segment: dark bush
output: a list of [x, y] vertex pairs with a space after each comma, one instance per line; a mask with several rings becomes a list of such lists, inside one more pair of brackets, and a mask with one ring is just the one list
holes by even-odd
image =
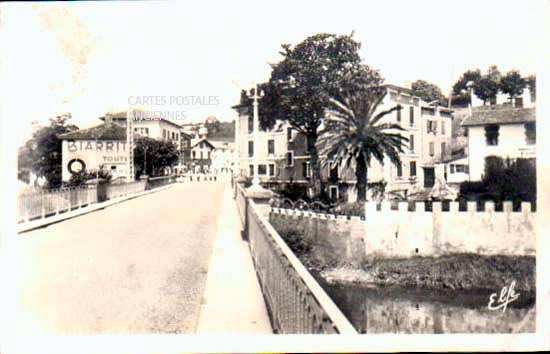
[[465, 182], [460, 185], [460, 191], [459, 200], [463, 201], [475, 201], [478, 203], [477, 210], [484, 210], [484, 205], [485, 201], [491, 201], [495, 202], [495, 210], [502, 210], [502, 202], [507, 201], [512, 201], [514, 206], [514, 210], [519, 210], [521, 207], [521, 202], [532, 202], [536, 209], [536, 168], [534, 159], [504, 159], [494, 156], [488, 156], [485, 161], [485, 172], [481, 182]]

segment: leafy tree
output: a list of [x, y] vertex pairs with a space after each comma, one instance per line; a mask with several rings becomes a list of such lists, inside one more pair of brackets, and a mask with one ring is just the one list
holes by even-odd
[[461, 105], [459, 106], [470, 104], [471, 99], [469, 91], [467, 86], [469, 82], [477, 83], [481, 78], [481, 73], [479, 69], [469, 70], [462, 74], [461, 78], [453, 85], [452, 102], [453, 105]]
[[488, 100], [489, 101], [495, 99], [500, 89], [500, 85], [501, 75], [497, 67], [493, 65], [488, 69], [487, 73], [480, 78], [474, 85], [474, 92], [479, 99], [483, 100], [484, 106]]
[[533, 100], [537, 99], [536, 98], [536, 77], [535, 75], [531, 75], [525, 78], [525, 80], [526, 84], [529, 89]]
[[50, 125], [39, 129], [33, 135], [19, 150], [18, 157], [18, 170], [19, 174], [25, 174], [26, 171], [31, 171], [38, 177], [45, 177], [50, 188], [56, 188], [62, 185], [62, 141], [57, 135], [73, 131], [78, 130], [77, 125], [69, 124], [69, 120], [72, 118], [70, 113], [66, 113], [49, 119]]
[[136, 146], [134, 152], [134, 162], [138, 176], [144, 174], [152, 176], [158, 175], [166, 167], [171, 167], [178, 163], [179, 153], [177, 147], [170, 141], [163, 141], [154, 139], [147, 137], [138, 137], [135, 142]]
[[411, 84], [411, 87], [414, 95], [418, 96], [423, 100], [427, 102], [437, 101], [440, 105], [447, 105], [446, 99], [441, 90], [437, 85], [428, 82], [423, 80], [418, 80]]
[[512, 101], [514, 97], [519, 96], [523, 93], [526, 83], [525, 79], [520, 75], [519, 71], [515, 70], [511, 70], [502, 77], [501, 77], [499, 85], [501, 91], [509, 96], [510, 101]]
[[386, 115], [403, 108], [399, 105], [381, 111], [377, 109], [382, 102], [387, 92], [381, 85], [382, 79], [378, 73], [363, 64], [357, 71], [347, 75], [340, 91], [330, 99], [331, 104], [329, 116], [326, 121], [326, 128], [320, 138], [318, 143], [321, 148], [321, 154], [326, 157], [323, 161], [323, 166], [330, 162], [343, 163], [349, 168], [352, 162], [355, 166], [355, 171], [357, 182], [357, 201], [366, 201], [368, 167], [373, 158], [383, 164], [385, 156], [389, 157], [390, 161], [395, 164], [400, 164], [399, 154], [403, 152], [403, 148], [408, 140], [398, 132], [405, 130], [400, 125], [380, 122]]
[[338, 35], [322, 33], [308, 37], [300, 43], [293, 47], [287, 44], [282, 45], [281, 54], [283, 58], [279, 63], [272, 65], [272, 72], [269, 82], [261, 86], [265, 92], [260, 104], [260, 115], [262, 122], [262, 126], [272, 126], [276, 120], [283, 120], [288, 122], [293, 128], [307, 136], [312, 174], [311, 181], [314, 195], [319, 195], [321, 191], [319, 158], [316, 144], [318, 136], [318, 131], [325, 117], [325, 111], [329, 106], [330, 99], [338, 90], [344, 76], [361, 62], [358, 52], [360, 44], [353, 39], [351, 35]]

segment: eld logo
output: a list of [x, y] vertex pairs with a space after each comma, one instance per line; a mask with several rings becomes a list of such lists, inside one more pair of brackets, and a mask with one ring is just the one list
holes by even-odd
[[[496, 300], [497, 293], [491, 294], [488, 306], [488, 310], [498, 310], [502, 308], [502, 311], [505, 312], [508, 304], [518, 299], [520, 294], [519, 293], [515, 293], [514, 289], [515, 285], [515, 281], [512, 281], [508, 289], [506, 286], [502, 288], [500, 293], [500, 297]], [[498, 302], [495, 304], [495, 300]]]

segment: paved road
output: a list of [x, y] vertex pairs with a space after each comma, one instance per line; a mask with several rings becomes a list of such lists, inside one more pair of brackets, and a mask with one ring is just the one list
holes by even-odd
[[227, 183], [202, 182], [175, 185], [169, 189], [124, 202], [111, 207], [20, 235], [17, 244], [18, 294], [19, 304], [18, 327], [23, 330], [48, 334], [134, 334], [157, 333], [191, 333], [195, 331], [210, 258], [216, 233], [224, 187], [230, 188]]

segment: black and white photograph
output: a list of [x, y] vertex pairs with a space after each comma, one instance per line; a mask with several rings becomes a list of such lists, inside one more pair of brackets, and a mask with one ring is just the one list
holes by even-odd
[[0, 97], [3, 224], [0, 247], [3, 277], [0, 353], [121, 353], [186, 352], [477, 351], [550, 350], [547, 304], [550, 290], [544, 279], [549, 260], [545, 232], [550, 199], [544, 173], [550, 172], [545, 136], [549, 110], [545, 72], [549, 69], [550, 0], [379, 1], [158, 1], [1, 2], [0, 6]]

